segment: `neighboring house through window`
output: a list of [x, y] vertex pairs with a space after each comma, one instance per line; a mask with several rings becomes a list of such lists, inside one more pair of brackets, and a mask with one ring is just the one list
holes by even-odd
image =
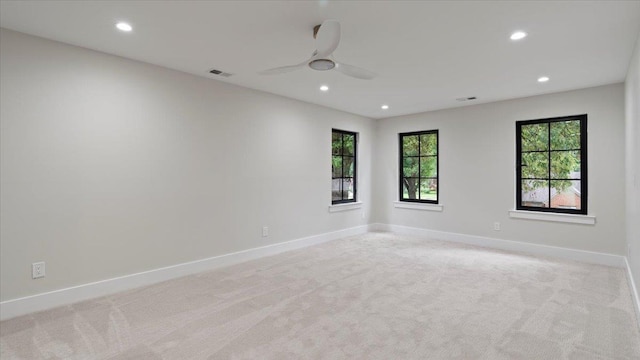
[[578, 214], [587, 214], [587, 115], [581, 115], [516, 122], [516, 164], [517, 168], [516, 193], [516, 209], [524, 210]]
[[356, 201], [357, 189], [357, 134], [354, 132], [332, 129], [332, 204], [347, 203]]
[[439, 161], [438, 154], [438, 130], [403, 133], [399, 133], [400, 172], [399, 197], [400, 201], [415, 202], [438, 204], [439, 185], [438, 172]]

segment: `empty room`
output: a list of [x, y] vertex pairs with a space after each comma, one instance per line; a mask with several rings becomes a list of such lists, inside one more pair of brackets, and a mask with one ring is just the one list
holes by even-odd
[[640, 1], [141, 1], [0, 0], [0, 360], [63, 359], [486, 359], [640, 360]]

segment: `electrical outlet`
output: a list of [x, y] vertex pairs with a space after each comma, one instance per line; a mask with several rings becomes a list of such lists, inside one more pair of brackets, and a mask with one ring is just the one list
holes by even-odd
[[365, 213], [363, 210], [361, 215], [362, 219], [365, 219]]
[[262, 237], [268, 237], [269, 235], [269, 228], [266, 226], [265, 225], [262, 229]]
[[41, 278], [45, 277], [45, 262], [38, 262], [32, 264], [32, 278], [34, 279]]
[[501, 229], [501, 227], [500, 222], [494, 222], [494, 230], [496, 231], [500, 231]]

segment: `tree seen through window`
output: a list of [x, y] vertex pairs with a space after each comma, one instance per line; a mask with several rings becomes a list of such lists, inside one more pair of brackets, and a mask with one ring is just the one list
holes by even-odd
[[334, 129], [332, 132], [332, 204], [351, 202], [356, 202], [356, 158], [357, 154], [356, 133]]
[[517, 205], [518, 209], [586, 214], [586, 115], [568, 117], [517, 122], [517, 154], [518, 158], [517, 189], [518, 198]]
[[438, 203], [438, 130], [425, 131], [399, 134], [400, 146], [400, 200], [405, 201], [434, 203]]

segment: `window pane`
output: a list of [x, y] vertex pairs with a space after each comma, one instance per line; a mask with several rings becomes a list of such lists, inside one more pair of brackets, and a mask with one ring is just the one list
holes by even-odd
[[437, 157], [433, 156], [427, 157], [420, 157], [420, 178], [431, 177], [437, 177]]
[[356, 181], [357, 161], [356, 157], [357, 149], [357, 133], [332, 129], [332, 136], [332, 203], [338, 203], [350, 201], [355, 201], [356, 189]]
[[418, 136], [416, 135], [414, 136], [404, 136], [402, 137], [403, 145], [402, 143], [403, 151], [403, 156], [417, 156], [418, 154]]
[[332, 182], [332, 201], [338, 201], [342, 199], [341, 194], [341, 189], [340, 184], [341, 186], [342, 179], [333, 179]]
[[342, 166], [343, 158], [340, 156], [332, 156], [332, 177], [334, 178], [338, 178], [343, 176], [342, 173]]
[[342, 153], [342, 134], [337, 132], [332, 132], [332, 154], [335, 155], [341, 155]]
[[419, 158], [417, 157], [408, 157], [403, 159], [403, 177], [418, 177], [418, 166]]
[[[584, 146], [586, 142], [586, 127], [587, 115], [574, 115], [570, 116], [517, 122], [518, 137], [520, 153], [516, 154], [522, 167], [517, 174], [518, 179], [517, 185], [518, 197], [522, 199], [517, 208], [532, 208], [529, 210], [542, 210], [563, 213], [587, 214], [586, 192], [581, 192], [581, 187], [585, 191], [587, 186], [586, 159]], [[539, 206], [545, 209], [532, 209]]]
[[522, 206], [537, 207], [548, 207], [549, 201], [549, 182], [544, 180], [522, 180]]
[[437, 138], [436, 134], [427, 134], [420, 136], [420, 155], [424, 156], [425, 155], [437, 155]]
[[437, 201], [437, 179], [422, 179], [420, 182], [420, 200], [426, 200]]
[[570, 121], [554, 122], [550, 124], [551, 128], [551, 150], [557, 150], [580, 149], [580, 121], [576, 120]]
[[560, 179], [577, 179], [581, 178], [580, 159], [580, 151], [557, 151], [551, 153], [551, 178]]
[[522, 151], [548, 150], [548, 124], [544, 123], [540, 124], [525, 125], [521, 126], [521, 131]]
[[418, 199], [418, 187], [419, 183], [417, 178], [403, 178], [403, 198], [406, 199]]
[[349, 155], [353, 156], [355, 152], [355, 135], [344, 134], [343, 137], [343, 150], [345, 155]]
[[571, 181], [561, 180], [552, 180], [551, 183], [552, 188], [551, 195], [551, 208], [568, 209], [581, 209], [581, 202], [580, 181], [578, 180]]
[[353, 183], [353, 179], [351, 178], [346, 178], [342, 180], [342, 193], [343, 199], [350, 199], [348, 200], [354, 199]]
[[549, 176], [548, 161], [549, 152], [537, 152], [535, 153], [522, 153], [522, 163], [521, 172], [522, 178], [539, 178], [548, 179]]
[[347, 156], [343, 156], [343, 172], [344, 172], [343, 176], [346, 177], [353, 177], [354, 175], [354, 157]]
[[400, 200], [414, 200], [418, 202], [437, 202], [438, 166], [438, 130], [431, 130], [404, 134], [400, 134], [401, 148], [401, 161]]

